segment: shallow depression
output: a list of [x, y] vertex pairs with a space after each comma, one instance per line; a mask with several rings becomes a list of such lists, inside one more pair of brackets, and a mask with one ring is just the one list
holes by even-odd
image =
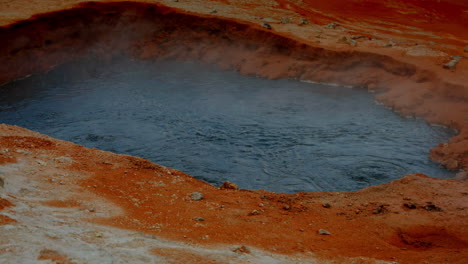
[[453, 174], [440, 168], [427, 157], [429, 149], [453, 136], [453, 130], [431, 126], [421, 120], [402, 117], [375, 103], [372, 95], [362, 90], [305, 83], [289, 80], [267, 80], [239, 74], [196, 63], [170, 61], [146, 62], [123, 59], [112, 63], [102, 64], [88, 60], [62, 66], [44, 75], [33, 76], [1, 87], [0, 104], [0, 122], [22, 126], [55, 137], [87, 146], [146, 158], [163, 165], [179, 169], [199, 179], [217, 185], [227, 180], [237, 183], [243, 188], [285, 192], [312, 191], [354, 191], [370, 185], [385, 183], [411, 173], [421, 172], [433, 177], [450, 178]]

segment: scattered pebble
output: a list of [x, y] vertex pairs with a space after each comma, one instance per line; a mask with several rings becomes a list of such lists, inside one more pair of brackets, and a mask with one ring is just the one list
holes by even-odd
[[254, 210], [247, 215], [251, 216], [254, 215], [258, 215], [261, 213], [257, 210]]
[[240, 254], [250, 254], [251, 252], [247, 246], [243, 245], [241, 246], [239, 246], [232, 249], [233, 252]]
[[351, 39], [355, 40], [362, 39], [367, 39], [367, 37], [363, 35], [353, 35], [355, 36], [351, 36]]
[[25, 150], [19, 149], [15, 151], [17, 152], [16, 153], [24, 154], [27, 155], [31, 153]]
[[388, 43], [383, 46], [386, 47], [391, 47], [396, 46], [396, 43], [392, 42], [394, 41], [389, 41]]
[[325, 24], [325, 28], [330, 29], [334, 29], [339, 26], [339, 24], [335, 22], [331, 22], [333, 23], [330, 23], [326, 25]]
[[380, 205], [379, 207], [374, 210], [373, 214], [380, 214], [386, 212], [387, 210], [385, 207], [385, 205]]
[[452, 60], [449, 62], [443, 65], [443, 68], [452, 70], [455, 69], [456, 65], [462, 58], [461, 56], [451, 56]]
[[427, 204], [424, 208], [428, 211], [441, 211], [443, 210], [439, 207], [438, 207], [431, 202], [427, 202]]
[[338, 43], [348, 44], [352, 46], [357, 46], [358, 42], [352, 39], [349, 39], [348, 41], [347, 37], [344, 36], [338, 40]]
[[327, 208], [331, 208], [331, 205], [328, 203], [324, 203], [326, 204], [322, 204], [322, 207]]
[[284, 205], [283, 208], [285, 210], [290, 210], [291, 209], [290, 205]]
[[308, 25], [310, 23], [309, 20], [305, 19], [301, 19], [300, 25]]
[[282, 17], [284, 18], [281, 18], [281, 24], [286, 24], [290, 23], [290, 18], [286, 17]]
[[202, 217], [194, 217], [193, 220], [196, 221], [201, 221], [199, 222], [204, 221], [206, 220]]
[[4, 188], [5, 181], [4, 180], [1, 176], [0, 178], [0, 188]]
[[47, 163], [41, 160], [36, 160], [37, 163], [42, 166], [46, 166], [47, 164]]
[[406, 203], [403, 205], [407, 208], [411, 209], [415, 209], [417, 208], [417, 204], [412, 202], [408, 203]]
[[318, 232], [319, 235], [330, 235], [332, 234], [328, 231], [324, 229], [319, 229]]
[[271, 25], [269, 23], [265, 22], [264, 22], [260, 25], [263, 25], [261, 26], [267, 29], [272, 29]]
[[199, 192], [194, 192], [190, 194], [190, 196], [191, 200], [195, 201], [199, 201], [203, 199], [204, 198], [204, 194]]
[[220, 189], [224, 189], [237, 190], [239, 189], [238, 185], [230, 182], [228, 181], [224, 182], [220, 187]]
[[212, 14], [214, 14], [218, 12], [216, 9], [214, 9], [209, 12]]

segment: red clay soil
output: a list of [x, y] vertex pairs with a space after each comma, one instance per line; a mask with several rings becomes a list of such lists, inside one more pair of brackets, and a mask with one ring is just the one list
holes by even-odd
[[[463, 47], [467, 45], [468, 33], [468, 2], [463, 0], [399, 0], [385, 1], [377, 0], [355, 1], [340, 0], [318, 1], [314, 0], [294, 1], [280, 0], [281, 6], [291, 8], [301, 14], [320, 23], [327, 23], [339, 21], [348, 25], [365, 23], [369, 27], [368, 31], [372, 32], [374, 27], [378, 27], [377, 31], [401, 36], [414, 37], [406, 31], [416, 31], [430, 33], [443, 39], [444, 44], [451, 44]], [[429, 36], [424, 36], [424, 34], [420, 34], [419, 40], [434, 40]], [[317, 13], [322, 14], [322, 19], [316, 19]], [[300, 2], [296, 4], [291, 4], [294, 2]], [[356, 27], [365, 30], [365, 29], [358, 26]]]
[[[86, 199], [81, 195], [91, 192], [107, 199], [124, 210], [125, 214], [110, 218], [95, 218], [91, 222], [139, 231], [165, 238], [182, 241], [194, 245], [244, 245], [282, 254], [314, 254], [320, 258], [333, 260], [346, 264], [349, 257], [363, 257], [402, 263], [465, 263], [468, 258], [468, 224], [464, 220], [468, 206], [468, 184], [453, 180], [437, 180], [420, 174], [410, 175], [387, 184], [372, 187], [353, 193], [335, 193], [325, 192], [286, 194], [257, 191], [226, 189], [221, 190], [176, 170], [160, 166], [140, 158], [114, 154], [84, 147], [50, 138], [16, 127], [1, 125], [0, 145], [18, 156], [18, 149], [51, 159], [66, 156], [74, 162], [70, 165], [62, 165], [70, 171], [91, 176], [83, 178], [69, 178], [68, 182], [82, 187], [83, 191], [75, 194], [77, 200]], [[192, 192], [200, 192], [204, 194], [203, 200], [195, 201], [189, 197]], [[329, 231], [332, 235], [319, 235], [320, 228]], [[165, 255], [178, 253], [165, 251]], [[64, 207], [63, 203], [57, 203], [58, 207]]]
[[[55, 66], [79, 57], [94, 56], [109, 60], [122, 53], [144, 59], [193, 59], [250, 74], [271, 78], [291, 78], [356, 86], [383, 92], [377, 99], [402, 114], [422, 117], [431, 122], [450, 126], [458, 130], [458, 136], [432, 150], [430, 157], [451, 169], [468, 170], [468, 63], [465, 58], [452, 70], [443, 69], [441, 65], [450, 60], [449, 55], [464, 55], [463, 48], [467, 40], [467, 4], [462, 1], [346, 1], [342, 0], [312, 1], [118, 1], [106, 4], [96, 2], [75, 6], [80, 0], [54, 1], [18, 1], [0, 2], [0, 38], [9, 40], [0, 47], [0, 84], [29, 74], [45, 72]], [[310, 253], [345, 264], [348, 257], [365, 257], [401, 263], [466, 263], [468, 259], [467, 189], [467, 183], [451, 180], [436, 180], [417, 173], [387, 184], [371, 187], [355, 193], [309, 193], [285, 194], [243, 190], [221, 190], [176, 170], [166, 168], [139, 158], [110, 154], [45, 137], [16, 127], [0, 126], [0, 146], [12, 151], [0, 155], [0, 165], [5, 166], [17, 162], [17, 149], [57, 155], [67, 155], [75, 161], [68, 169], [90, 175], [84, 179], [71, 179], [85, 190], [106, 198], [125, 210], [125, 214], [112, 218], [95, 219], [96, 222], [194, 244], [244, 244], [277, 253], [306, 255]], [[358, 38], [356, 47], [339, 41], [344, 36], [348, 38], [363, 33], [367, 38]], [[67, 207], [80, 206], [70, 201], [48, 201], [50, 206]], [[192, 201], [189, 196], [191, 192], [202, 192], [206, 197], [200, 201]], [[341, 24], [335, 29], [325, 29], [323, 25], [334, 20]], [[162, 253], [155, 248], [154, 254], [177, 255], [177, 251]], [[318, 235], [318, 229], [326, 229], [332, 235]], [[280, 23], [284, 16], [290, 17], [294, 22]], [[173, 7], [156, 6], [153, 2], [161, 2]], [[398, 45], [384, 47], [390, 39]], [[300, 24], [301, 19], [308, 19], [311, 24]], [[261, 23], [268, 23], [273, 29], [263, 28]], [[199, 263], [212, 261], [200, 258]]]

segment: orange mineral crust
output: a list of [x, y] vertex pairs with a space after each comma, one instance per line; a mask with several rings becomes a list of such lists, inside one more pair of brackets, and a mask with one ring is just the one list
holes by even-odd
[[[19, 127], [0, 125], [0, 258], [7, 263], [33, 263], [46, 260], [58, 263], [103, 263], [111, 261], [129, 263], [468, 263], [468, 230], [467, 226], [468, 186], [464, 181], [432, 179], [421, 174], [408, 175], [388, 184], [370, 187], [354, 193], [333, 193], [329, 192], [285, 194], [262, 191], [237, 190], [234, 183], [220, 189], [195, 179], [189, 175], [141, 159], [83, 147], [48, 137]], [[246, 74], [274, 79], [283, 78], [349, 85], [380, 92], [376, 99], [402, 115], [421, 117], [431, 123], [449, 126], [457, 130], [456, 136], [431, 150], [431, 158], [450, 170], [459, 170], [457, 178], [466, 181], [468, 168], [468, 62], [467, 37], [468, 3], [462, 0], [392, 1], [365, 0], [289, 1], [202, 0], [156, 1], [5, 0], [0, 2], [0, 58], [0, 83], [46, 72], [58, 65], [89, 56], [109, 61], [122, 54], [140, 59], [167, 59], [196, 60]]]
[[[255, 257], [259, 254], [274, 254], [275, 258], [292, 257], [308, 261], [334, 260], [338, 263], [348, 263], [352, 260], [358, 263], [373, 263], [377, 260], [401, 263], [464, 263], [467, 258], [468, 230], [465, 220], [468, 200], [467, 184], [454, 180], [433, 179], [420, 174], [409, 175], [388, 184], [370, 187], [355, 193], [326, 192], [287, 194], [259, 191], [239, 190], [231, 183], [220, 189], [195, 179], [179, 171], [154, 164], [143, 159], [86, 148], [51, 138], [17, 127], [0, 125], [0, 145], [10, 150], [19, 162], [5, 165], [11, 172], [5, 176], [5, 191], [12, 193], [1, 202], [7, 205], [3, 211], [15, 218], [15, 225], [33, 224], [30, 219], [40, 212], [51, 212], [65, 228], [71, 224], [75, 233], [81, 228], [86, 232], [107, 226], [136, 231], [153, 241], [163, 238], [180, 243], [177, 250], [166, 245], [153, 245], [148, 253], [175, 259], [192, 259], [197, 263], [225, 263], [227, 258], [236, 263], [243, 263], [239, 258], [243, 256]], [[53, 238], [47, 248], [38, 247], [38, 252], [61, 249], [57, 255], [80, 257], [56, 245], [62, 241]], [[93, 239], [87, 237], [86, 241], [90, 246], [112, 238], [112, 233], [93, 231]], [[219, 252], [206, 254], [203, 250], [222, 247], [235, 254], [228, 258]], [[45, 231], [53, 221], [46, 219], [37, 221]], [[33, 206], [33, 211], [16, 209], [8, 200], [20, 207]], [[47, 231], [46, 240], [55, 232]], [[10, 228], [1, 238], [9, 237]], [[283, 263], [296, 263], [290, 258]], [[202, 198], [192, 193], [203, 193]], [[18, 181], [23, 184], [18, 190]], [[69, 238], [61, 236], [64, 241]]]

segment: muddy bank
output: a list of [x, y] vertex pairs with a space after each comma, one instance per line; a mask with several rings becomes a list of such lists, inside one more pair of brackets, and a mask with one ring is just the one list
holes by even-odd
[[[170, 258], [159, 260], [164, 263], [178, 263], [173, 258], [192, 263], [244, 263], [248, 260], [254, 263], [330, 263], [425, 263], [463, 263], [467, 257], [468, 237], [466, 222], [460, 220], [466, 216], [467, 185], [458, 181], [432, 179], [420, 174], [410, 175], [388, 184], [371, 187], [355, 193], [334, 193], [328, 192], [285, 194], [260, 191], [238, 190], [228, 184], [226, 189], [219, 189], [176, 170], [157, 165], [143, 159], [91, 149], [45, 136], [19, 127], [0, 125], [0, 172], [5, 183], [0, 193], [0, 209], [8, 217], [0, 227], [3, 231], [0, 239], [6, 251], [4, 256], [10, 260], [41, 257], [44, 250], [53, 250], [58, 255], [83, 263], [88, 255], [93, 254], [100, 260], [108, 260], [111, 256], [96, 253], [102, 248], [123, 260], [135, 263], [155, 263], [150, 259], [143, 261], [141, 257], [150, 250], [156, 255]], [[142, 250], [140, 256], [127, 248]], [[328, 231], [330, 235], [320, 235], [320, 229]], [[194, 192], [202, 193], [203, 197], [198, 199]], [[31, 253], [24, 257], [25, 248]], [[106, 225], [119, 228], [109, 230]], [[16, 221], [16, 229], [10, 226]], [[58, 228], [52, 223], [60, 223]]]
[[196, 16], [182, 13], [171, 8], [152, 4], [122, 2], [118, 3], [86, 3], [72, 9], [37, 16], [0, 29], [0, 37], [10, 40], [0, 48], [0, 84], [32, 74], [46, 72], [55, 66], [83, 56], [97, 56], [106, 60], [124, 54], [143, 59], [190, 59], [218, 65], [223, 68], [236, 70], [244, 74], [256, 75], [267, 78], [290, 78], [356, 86], [383, 92], [376, 98], [402, 115], [423, 117], [427, 121], [452, 127], [460, 131], [458, 136], [432, 150], [431, 158], [452, 170], [468, 168], [468, 156], [466, 152], [468, 141], [468, 106], [466, 102], [468, 98], [467, 86], [448, 83], [439, 79], [435, 74], [411, 64], [398, 61], [389, 56], [355, 51], [336, 51], [312, 46], [296, 40], [275, 34], [259, 25], [246, 24], [208, 16]]

